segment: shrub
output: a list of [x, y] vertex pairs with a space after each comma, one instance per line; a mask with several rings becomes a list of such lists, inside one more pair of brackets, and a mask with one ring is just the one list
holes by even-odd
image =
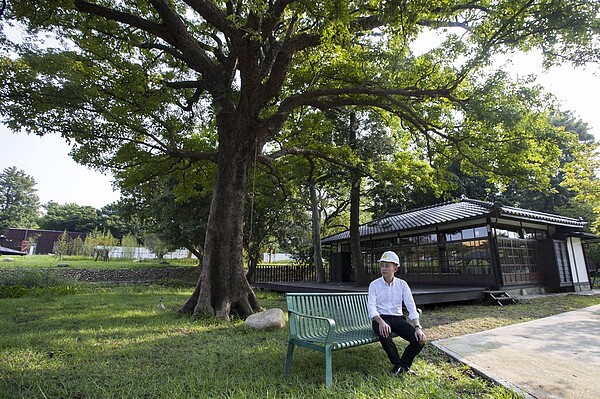
[[16, 269], [14, 270], [5, 270], [0, 277], [0, 286], [4, 286], [23, 285], [30, 288], [35, 287], [45, 287], [58, 286], [72, 281], [51, 271], [31, 269]]
[[0, 298], [18, 298], [27, 296], [31, 290], [29, 288], [23, 285], [14, 285], [12, 286], [0, 286]]
[[5, 270], [0, 277], [0, 298], [17, 298], [31, 295], [34, 296], [39, 296], [47, 294], [60, 295], [66, 295], [73, 294], [79, 291], [79, 286], [73, 283], [73, 281], [57, 274], [51, 271], [30, 269], [20, 269], [18, 270]]

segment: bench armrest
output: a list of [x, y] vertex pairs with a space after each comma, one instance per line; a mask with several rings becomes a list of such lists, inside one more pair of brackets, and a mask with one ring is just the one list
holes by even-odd
[[[329, 345], [332, 342], [336, 324], [334, 319], [324, 317], [305, 314], [292, 310], [288, 310], [290, 333], [291, 338], [305, 339], [310, 337], [326, 335], [325, 345]], [[318, 331], [323, 331], [324, 333], [319, 334]]]

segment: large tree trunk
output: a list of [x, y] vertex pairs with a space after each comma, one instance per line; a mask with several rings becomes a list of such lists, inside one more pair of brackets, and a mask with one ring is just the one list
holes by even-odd
[[[360, 220], [360, 204], [361, 186], [362, 178], [359, 170], [351, 171], [350, 215], [350, 233], [351, 261], [354, 272], [355, 286], [365, 286], [368, 284], [367, 277], [364, 267], [361, 244], [361, 239], [359, 234]], [[357, 140], [358, 121], [355, 112], [350, 113], [349, 130], [349, 143], [351, 148], [356, 151], [359, 146]]]
[[313, 259], [315, 264], [318, 283], [325, 283], [326, 279], [322, 257], [321, 234], [321, 221], [318, 201], [315, 183], [312, 177], [309, 179], [310, 199], [311, 204], [312, 226], [313, 256]]
[[191, 313], [195, 317], [206, 315], [228, 320], [231, 314], [244, 318], [260, 308], [258, 301], [244, 274], [243, 261], [243, 217], [246, 185], [249, 166], [254, 156], [254, 142], [251, 138], [252, 134], [243, 135], [249, 130], [231, 129], [227, 140], [220, 140], [219, 145], [218, 168], [208, 221], [205, 245], [199, 281], [192, 295], [179, 311], [183, 313]]
[[364, 286], [368, 285], [368, 280], [367, 275], [364, 269], [364, 265], [361, 246], [361, 241], [359, 233], [360, 219], [360, 202], [361, 176], [355, 176], [353, 181], [351, 190], [350, 225], [350, 234], [351, 254], [352, 266], [354, 271], [355, 283], [356, 286]]

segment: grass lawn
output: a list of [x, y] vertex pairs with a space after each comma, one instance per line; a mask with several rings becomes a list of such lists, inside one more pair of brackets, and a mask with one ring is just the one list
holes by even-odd
[[[165, 267], [165, 264], [161, 264], [158, 260], [154, 259], [141, 261], [137, 262], [129, 259], [112, 259], [108, 262], [104, 262], [100, 260], [96, 261], [92, 257], [72, 256], [64, 256], [61, 260], [58, 256], [48, 255], [28, 255], [24, 256], [0, 256], [0, 271], [4, 268], [54, 268], [61, 264], [68, 264], [69, 268], [103, 269], [143, 268], [148, 268]], [[195, 257], [190, 259], [165, 259], [172, 266], [197, 266], [198, 261]], [[10, 257], [14, 261], [8, 262], [2, 260]]]
[[[119, 398], [475, 398], [518, 398], [515, 394], [478, 377], [467, 367], [455, 364], [429, 344], [415, 362], [414, 367], [419, 375], [390, 378], [387, 358], [378, 343], [334, 352], [334, 379], [331, 391], [324, 388], [324, 357], [319, 353], [298, 348], [295, 353], [292, 374], [285, 376], [283, 370], [287, 346], [288, 330], [259, 332], [246, 328], [241, 320], [222, 322], [209, 319], [192, 320], [177, 313], [178, 307], [191, 295], [191, 289], [141, 285], [124, 287], [82, 287], [70, 295], [59, 295], [51, 290], [44, 291], [42, 295], [0, 300], [0, 398], [71, 398], [76, 399]], [[430, 338], [436, 339], [528, 320], [600, 303], [600, 296], [583, 296], [570, 295], [539, 299], [504, 307], [467, 305], [426, 308], [423, 323]], [[264, 308], [280, 307], [285, 310], [285, 296], [266, 292], [257, 292]], [[165, 311], [157, 308], [161, 296], [166, 306]]]

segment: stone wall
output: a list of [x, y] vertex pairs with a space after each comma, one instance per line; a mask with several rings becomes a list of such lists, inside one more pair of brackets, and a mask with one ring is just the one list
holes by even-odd
[[72, 269], [67, 267], [61, 268], [44, 269], [51, 270], [62, 276], [79, 281], [103, 283], [154, 283], [166, 280], [176, 280], [195, 284], [198, 280], [200, 271], [198, 267], [170, 267], [147, 269]]

